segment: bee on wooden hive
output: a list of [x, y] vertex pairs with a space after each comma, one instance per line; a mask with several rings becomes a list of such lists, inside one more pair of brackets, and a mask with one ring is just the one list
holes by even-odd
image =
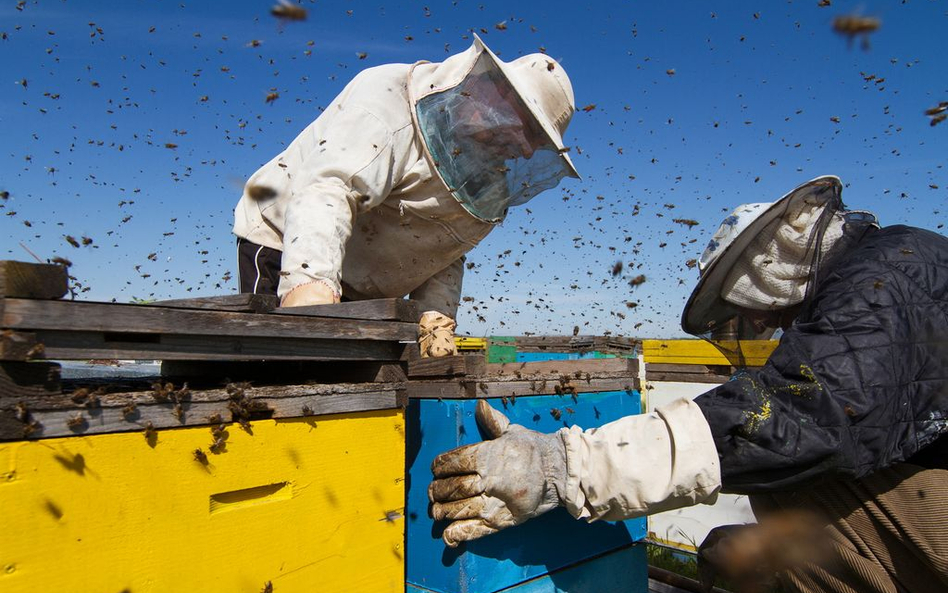
[[147, 441], [151, 442], [156, 438], [157, 432], [153, 422], [147, 421], [144, 426], [144, 435]]
[[67, 427], [71, 429], [76, 429], [82, 427], [86, 422], [84, 415], [80, 411], [74, 416], [69, 418], [66, 422]]

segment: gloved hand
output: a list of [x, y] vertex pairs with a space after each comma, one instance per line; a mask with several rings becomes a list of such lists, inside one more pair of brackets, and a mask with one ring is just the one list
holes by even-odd
[[428, 311], [423, 314], [419, 323], [419, 341], [421, 357], [438, 357], [454, 355], [457, 353], [454, 337], [454, 331], [456, 327], [456, 322], [448, 316], [436, 311]]
[[312, 282], [299, 285], [294, 288], [284, 296], [281, 302], [281, 307], [290, 307], [340, 303], [340, 295], [333, 290], [326, 282], [317, 280]]
[[505, 415], [494, 409], [483, 400], [478, 400], [475, 417], [489, 439], [482, 442], [458, 448], [439, 455], [431, 464], [435, 479], [428, 488], [432, 517], [436, 520], [453, 520], [443, 532], [442, 539], [450, 547], [455, 547], [462, 541], [470, 541], [526, 521], [562, 504], [567, 476], [566, 449], [560, 433], [543, 434], [518, 425], [512, 425]]

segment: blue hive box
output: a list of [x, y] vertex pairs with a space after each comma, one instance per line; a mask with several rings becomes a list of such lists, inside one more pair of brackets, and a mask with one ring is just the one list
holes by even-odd
[[[427, 487], [431, 480], [430, 464], [438, 454], [458, 446], [482, 440], [474, 415], [476, 399], [412, 399], [407, 410], [407, 555], [406, 578], [409, 592], [431, 591], [441, 593], [494, 593], [501, 591], [528, 593], [644, 592], [648, 589], [644, 544], [637, 544], [647, 535], [645, 518], [613, 523], [576, 521], [562, 507], [521, 525], [453, 549], [446, 547], [440, 537], [446, 522], [433, 522], [428, 511]], [[576, 397], [553, 395], [519, 396], [515, 400], [487, 399], [493, 406], [504, 411], [513, 422], [541, 432], [553, 432], [565, 426], [595, 427], [627, 415], [641, 413], [639, 391], [580, 392]]]

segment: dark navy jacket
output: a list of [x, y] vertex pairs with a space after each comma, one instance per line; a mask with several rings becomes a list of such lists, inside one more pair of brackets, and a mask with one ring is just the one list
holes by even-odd
[[824, 479], [857, 478], [903, 460], [943, 467], [948, 449], [948, 238], [924, 230], [901, 225], [869, 231], [849, 252], [839, 255], [818, 283], [813, 297], [783, 336], [764, 368], [738, 372], [730, 381], [695, 399], [708, 421], [721, 459], [723, 490], [740, 494], [793, 489]]

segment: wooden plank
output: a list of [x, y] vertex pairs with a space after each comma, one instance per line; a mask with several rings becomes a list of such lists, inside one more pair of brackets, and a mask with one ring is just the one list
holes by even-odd
[[591, 359], [504, 363], [494, 363], [486, 365], [485, 374], [490, 375], [535, 375], [564, 374], [568, 375], [592, 373], [636, 373], [638, 369], [638, 359], [626, 358], [613, 358], [611, 359]]
[[421, 316], [415, 301], [398, 298], [385, 298], [359, 301], [349, 301], [335, 304], [295, 307], [283, 307], [273, 310], [274, 314], [326, 317], [333, 318], [390, 321], [397, 321], [417, 323]]
[[162, 362], [161, 373], [162, 377], [190, 380], [199, 380], [206, 383], [224, 378], [237, 381], [249, 380], [288, 383], [299, 381], [340, 382], [399, 382], [408, 379], [401, 363], [372, 361], [282, 361], [278, 360], [237, 362], [233, 361], [221, 361], [169, 360]]
[[246, 293], [185, 299], [172, 299], [146, 303], [150, 306], [173, 308], [196, 309], [239, 312], [268, 313], [279, 307], [279, 300], [277, 296]]
[[[160, 431], [152, 442], [137, 434], [95, 435], [9, 445], [2, 450], [4, 524], [0, 545], [4, 556], [3, 593], [44, 592], [260, 592], [268, 581], [276, 593], [323, 591], [399, 592], [404, 588], [405, 542], [405, 421], [399, 411], [348, 414], [294, 421], [263, 421], [252, 423], [253, 434], [231, 428], [225, 451], [215, 456], [207, 450], [212, 436], [207, 428]], [[207, 464], [194, 458], [197, 447], [206, 454]]]
[[412, 399], [462, 399], [559, 394], [569, 397], [575, 392], [578, 398], [585, 392], [618, 391], [630, 391], [639, 389], [639, 378], [627, 376], [599, 377], [580, 380], [563, 381], [564, 377], [549, 377], [530, 380], [521, 380], [517, 379], [500, 381], [480, 380], [428, 381], [409, 381], [405, 386], [407, 396]]
[[35, 396], [44, 397], [51, 395], [61, 394], [61, 369], [59, 364], [43, 362], [0, 362], [0, 398], [6, 401], [10, 398], [31, 397]]
[[0, 333], [0, 360], [15, 361], [23, 361], [35, 359], [41, 359], [45, 357], [45, 353], [44, 346], [37, 341], [35, 334], [28, 332], [15, 332], [11, 330], [2, 330]]
[[137, 305], [84, 302], [5, 299], [0, 326], [8, 329], [91, 331], [154, 334], [167, 334], [296, 338], [323, 338], [343, 340], [373, 340], [384, 341], [415, 340], [417, 336], [417, 324], [400, 322], [322, 318], [298, 316], [268, 315], [214, 311], [175, 309]]
[[455, 355], [435, 358], [419, 358], [408, 362], [408, 377], [416, 377], [480, 375], [485, 374], [486, 362], [484, 355]]
[[195, 360], [364, 360], [396, 361], [401, 358], [405, 345], [389, 341], [315, 339], [267, 337], [216, 336], [161, 335], [55, 331], [38, 330], [35, 335], [45, 345], [46, 358], [59, 360], [120, 359]]
[[654, 372], [648, 371], [646, 377], [647, 382], [660, 381], [676, 382], [695, 383], [720, 384], [727, 382], [729, 377], [721, 375], [715, 375], [691, 373]]
[[[148, 423], [157, 428], [212, 425], [211, 418], [217, 414], [228, 424], [234, 419], [230, 407], [237, 389], [246, 396], [252, 419], [275, 418], [291, 418], [398, 408], [404, 405], [397, 384], [280, 385], [244, 388], [236, 383], [222, 389], [191, 389], [182, 397], [180, 415], [176, 413], [174, 401], [157, 402], [153, 391], [136, 391], [113, 393], [96, 393], [97, 403], [91, 407], [73, 400], [74, 393], [26, 396], [13, 399], [0, 397], [0, 418], [15, 418], [17, 403], [29, 411], [29, 419], [39, 424], [27, 438], [33, 439], [80, 434], [101, 434], [119, 432], [143, 431]], [[0, 440], [18, 440], [24, 438], [23, 423], [0, 422]], [[70, 426], [70, 420], [81, 418], [74, 426]], [[175, 384], [174, 389], [180, 389], [183, 384]]]
[[56, 264], [48, 264], [30, 263], [7, 260], [1, 260], [0, 265], [0, 297], [10, 297], [44, 299], [57, 299], [63, 297], [68, 291], [68, 273], [64, 266]]

